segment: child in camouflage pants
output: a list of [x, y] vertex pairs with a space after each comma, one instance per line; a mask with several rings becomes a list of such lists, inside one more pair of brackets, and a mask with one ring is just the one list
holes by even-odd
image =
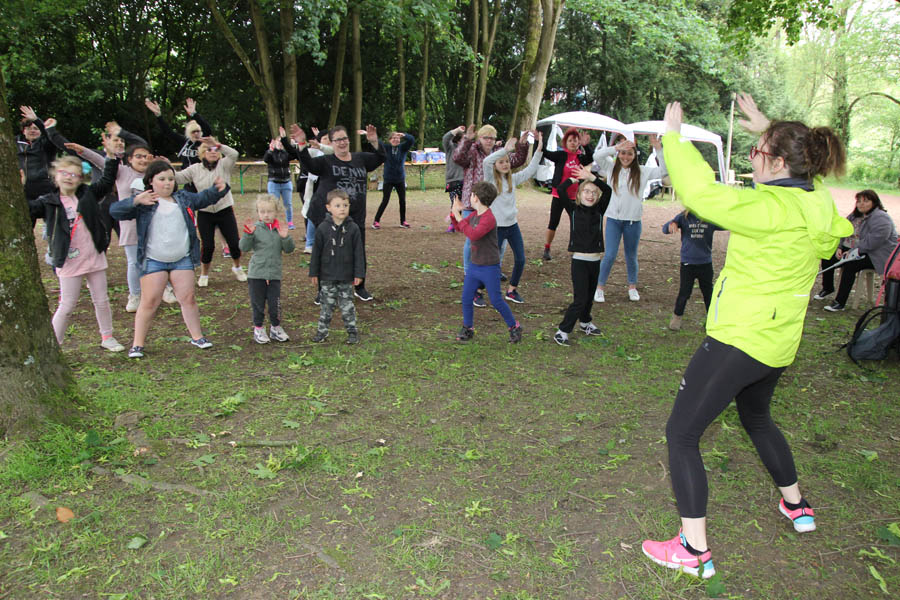
[[350, 202], [348, 194], [339, 188], [328, 193], [326, 200], [327, 215], [316, 231], [310, 263], [310, 278], [314, 286], [320, 286], [321, 311], [316, 333], [312, 340], [321, 343], [328, 337], [330, 325], [335, 306], [340, 309], [348, 335], [347, 344], [355, 344], [359, 342], [355, 308], [353, 302], [353, 286], [358, 285], [365, 276], [365, 261], [360, 231], [353, 219], [348, 219]]

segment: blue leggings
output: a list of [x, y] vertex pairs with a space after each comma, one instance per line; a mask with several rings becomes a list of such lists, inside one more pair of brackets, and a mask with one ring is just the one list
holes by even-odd
[[511, 247], [514, 255], [514, 267], [508, 284], [513, 287], [517, 287], [519, 283], [525, 267], [525, 254], [523, 238], [518, 224], [515, 224], [507, 227], [497, 227], [498, 244], [501, 249], [501, 264], [503, 259], [503, 250], [504, 241], [508, 241], [509, 246]]
[[472, 302], [475, 292], [480, 287], [486, 288], [492, 305], [501, 315], [508, 327], [513, 327], [518, 323], [500, 291], [500, 264], [484, 265], [470, 264], [465, 274], [462, 293], [463, 324], [467, 327], [473, 327], [474, 308]]

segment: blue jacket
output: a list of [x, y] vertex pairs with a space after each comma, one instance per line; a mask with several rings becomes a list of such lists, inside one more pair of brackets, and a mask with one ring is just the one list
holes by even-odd
[[[181, 209], [188, 230], [190, 249], [190, 256], [195, 269], [200, 263], [200, 248], [194, 221], [194, 213], [198, 210], [214, 204], [228, 193], [230, 189], [227, 185], [221, 193], [213, 186], [199, 193], [190, 192], [182, 189], [174, 192], [173, 198]], [[137, 219], [136, 225], [138, 237], [137, 261], [142, 273], [146, 271], [146, 254], [147, 236], [150, 224], [158, 205], [135, 205], [133, 196], [110, 205], [109, 211], [112, 217], [119, 220]]]
[[401, 183], [405, 182], [405, 165], [406, 157], [408, 152], [415, 142], [415, 138], [409, 134], [404, 134], [404, 138], [398, 146], [385, 145], [383, 142], [379, 142], [384, 152], [384, 181], [392, 183]]
[[669, 234], [668, 228], [671, 223], [677, 224], [681, 231], [681, 251], [680, 262], [684, 264], [698, 265], [712, 262], [712, 250], [713, 232], [724, 230], [718, 226], [702, 220], [690, 212], [686, 218], [683, 211], [662, 226], [663, 233]]

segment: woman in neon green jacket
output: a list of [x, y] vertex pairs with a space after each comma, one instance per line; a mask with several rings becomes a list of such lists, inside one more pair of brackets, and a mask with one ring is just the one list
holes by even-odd
[[706, 428], [735, 399], [741, 422], [782, 495], [778, 510], [793, 523], [796, 532], [815, 530], [814, 511], [800, 493], [791, 449], [769, 413], [769, 404], [780, 375], [795, 358], [819, 259], [832, 256], [841, 238], [852, 233], [852, 225], [839, 215], [821, 176], [844, 173], [845, 159], [844, 147], [830, 128], [810, 128], [797, 121], [768, 121], [749, 95], [740, 95], [737, 102], [747, 118], [739, 123], [760, 139], [750, 152], [755, 189], [737, 189], [714, 183], [714, 174], [691, 142], [679, 136], [683, 110], [677, 101], [666, 108], [667, 132], [663, 139], [665, 159], [674, 188], [686, 207], [703, 219], [731, 231], [725, 265], [716, 283], [707, 320], [707, 337], [692, 358], [684, 374], [666, 430], [672, 484], [682, 522], [680, 534], [664, 542], [645, 540], [642, 551], [656, 563], [707, 578], [715, 573], [706, 536], [707, 483], [698, 443]]

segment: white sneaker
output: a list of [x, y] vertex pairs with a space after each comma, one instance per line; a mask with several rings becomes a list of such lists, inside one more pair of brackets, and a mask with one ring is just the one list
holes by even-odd
[[141, 295], [133, 295], [129, 294], [128, 299], [126, 306], [126, 312], [131, 313], [137, 312], [138, 308], [140, 304]]
[[280, 342], [285, 342], [289, 340], [289, 337], [284, 330], [282, 326], [271, 326], [269, 332], [269, 337], [274, 340]]
[[260, 344], [264, 344], [269, 343], [270, 339], [266, 334], [264, 327], [254, 327], [254, 334], [253, 332], [254, 341]]
[[605, 301], [604, 290], [597, 288], [594, 295], [594, 302], [600, 303], [604, 303]]
[[312, 247], [305, 247], [304, 249], [304, 253], [307, 254], [311, 254], [312, 252]]
[[177, 299], [171, 286], [167, 285], [165, 289], [162, 297], [163, 301], [169, 304], [177, 303]]
[[640, 300], [640, 296], [638, 292], [635, 288], [629, 288], [628, 293], [629, 299], [632, 301], [638, 301]]
[[232, 267], [232, 271], [235, 277], [239, 282], [243, 282], [247, 281], [247, 277], [242, 267]]
[[206, 275], [201, 275], [198, 277], [197, 286], [200, 287], [207, 287], [208, 285], [208, 276]]
[[109, 337], [101, 341], [101, 346], [105, 349], [112, 352], [121, 352], [125, 350], [125, 347], [118, 342], [114, 337]]

